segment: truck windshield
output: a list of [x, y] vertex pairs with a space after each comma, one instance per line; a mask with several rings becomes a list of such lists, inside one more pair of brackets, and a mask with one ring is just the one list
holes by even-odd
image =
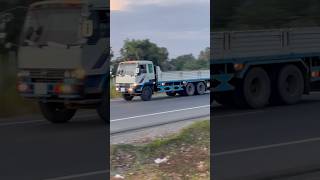
[[136, 70], [137, 64], [133, 64], [135, 63], [131, 64], [119, 64], [118, 71], [118, 73], [116, 74], [121, 75], [127, 75], [134, 76], [136, 72]]
[[31, 42], [38, 45], [45, 45], [49, 42], [53, 42], [66, 45], [73, 44], [78, 44], [81, 39], [80, 29], [81, 11], [81, 6], [69, 7], [59, 7], [55, 6], [53, 7], [47, 6], [42, 8], [34, 8], [29, 10], [23, 32], [22, 37], [22, 42], [24, 45], [26, 41]]

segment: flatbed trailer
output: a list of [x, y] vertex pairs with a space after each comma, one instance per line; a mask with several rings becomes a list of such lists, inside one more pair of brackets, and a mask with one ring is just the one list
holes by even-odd
[[320, 27], [313, 27], [311, 28], [273, 29], [269, 30], [214, 32], [211, 33], [211, 69], [213, 77], [212, 83], [213, 91], [213, 99], [222, 105], [257, 108], [263, 107], [269, 104], [293, 104], [299, 101], [302, 95], [314, 91], [319, 90], [320, 74]]

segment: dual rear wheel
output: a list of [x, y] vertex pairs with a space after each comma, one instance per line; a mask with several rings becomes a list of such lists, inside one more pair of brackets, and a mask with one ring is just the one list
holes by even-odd
[[[240, 107], [259, 108], [263, 107], [269, 104], [270, 100], [273, 102], [276, 101], [282, 104], [293, 104], [298, 102], [301, 98], [303, 94], [304, 90], [304, 80], [303, 75], [301, 71], [297, 66], [293, 65], [286, 65], [279, 69], [274, 79], [271, 79], [269, 75], [263, 68], [259, 67], [255, 67], [249, 70], [242, 81], [237, 84], [235, 92], [214, 93], [214, 99], [219, 103], [226, 106], [232, 106], [234, 105]], [[275, 83], [270, 82], [275, 80]]]
[[200, 82], [194, 83], [190, 82], [183, 88], [185, 89], [179, 92], [167, 92], [166, 94], [169, 96], [174, 96], [178, 93], [179, 95], [186, 96], [201, 95], [205, 94], [205, 93], [207, 89], [207, 88], [204, 82]]

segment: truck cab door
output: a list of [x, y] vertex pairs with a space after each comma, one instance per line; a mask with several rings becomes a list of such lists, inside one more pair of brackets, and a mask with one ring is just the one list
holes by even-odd
[[155, 72], [153, 64], [147, 64], [148, 74], [149, 83], [150, 82], [156, 82]]
[[148, 75], [147, 70], [147, 65], [145, 64], [139, 64], [138, 67], [139, 71], [137, 75], [137, 80], [136, 80], [138, 84], [141, 84], [147, 82], [148, 79], [146, 78], [148, 78], [147, 73]]

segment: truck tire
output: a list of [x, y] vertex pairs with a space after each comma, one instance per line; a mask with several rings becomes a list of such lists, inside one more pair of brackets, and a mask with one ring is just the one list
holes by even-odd
[[142, 93], [140, 97], [141, 97], [141, 100], [146, 101], [150, 101], [152, 97], [152, 92], [153, 94], [151, 87], [147, 86], [143, 88]]
[[45, 118], [49, 121], [53, 123], [65, 123], [72, 119], [76, 112], [76, 109], [67, 109], [63, 103], [49, 103], [39, 102], [39, 106], [42, 113]]
[[196, 94], [199, 95], [203, 95], [206, 91], [206, 87], [205, 83], [201, 82], [199, 82], [198, 84], [197, 82], [196, 90]]
[[179, 96], [187, 96], [186, 91], [184, 90], [180, 91], [177, 92]]
[[189, 96], [193, 96], [195, 93], [195, 85], [192, 83], [188, 83], [185, 88], [186, 95]]
[[304, 79], [301, 71], [297, 66], [293, 65], [287, 65], [282, 68], [279, 73], [277, 83], [277, 94], [281, 104], [293, 104], [298, 102], [301, 98], [303, 94], [304, 90]]
[[176, 96], [177, 93], [175, 92], [166, 92], [166, 95], [172, 97]]
[[[264, 69], [257, 67], [250, 69], [249, 71], [246, 75], [243, 81], [242, 92], [243, 97], [246, 104], [251, 108], [261, 108], [267, 105], [269, 102], [270, 97], [271, 93], [271, 84], [270, 79], [267, 73]], [[235, 97], [238, 96], [237, 94]], [[242, 104], [244, 103], [239, 103]]]
[[123, 94], [122, 96], [124, 100], [128, 101], [132, 101], [134, 97], [135, 96], [133, 96], [129, 94]]

